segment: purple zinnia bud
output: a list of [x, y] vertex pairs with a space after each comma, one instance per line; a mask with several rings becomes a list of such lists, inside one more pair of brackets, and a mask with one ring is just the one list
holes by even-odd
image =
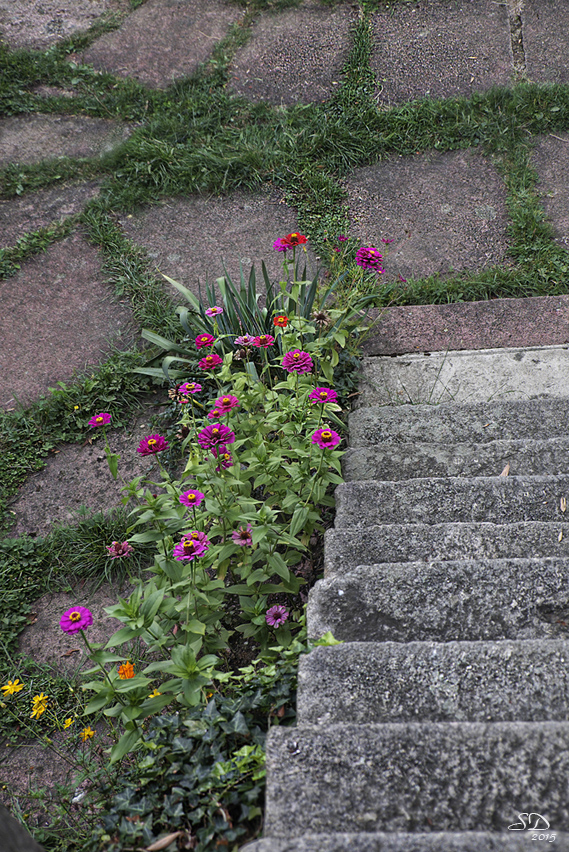
[[232, 539], [238, 544], [242, 546], [250, 546], [253, 544], [252, 537], [252, 526], [248, 522], [246, 527], [241, 527], [237, 530], [232, 533]]
[[110, 413], [102, 412], [92, 417], [88, 422], [88, 425], [92, 428], [108, 425], [111, 421], [111, 417]]
[[266, 612], [265, 620], [268, 625], [277, 628], [283, 625], [287, 621], [289, 614], [284, 605], [276, 605], [269, 608]]
[[205, 498], [204, 494], [196, 490], [190, 490], [183, 493], [179, 498], [179, 502], [186, 506], [193, 507], [200, 505]]
[[135, 549], [126, 541], [123, 542], [113, 541], [111, 545], [105, 547], [108, 551], [111, 559], [124, 557], [129, 556]]
[[222, 444], [231, 443], [235, 441], [235, 433], [222, 423], [215, 423], [210, 426], [205, 427], [198, 435], [198, 444], [203, 448], [210, 448]]
[[336, 402], [338, 398], [338, 394], [335, 390], [322, 387], [316, 387], [310, 394], [308, 398], [312, 403], [323, 403], [321, 404]]
[[381, 267], [382, 256], [378, 249], [371, 247], [361, 247], [356, 254], [356, 263], [365, 269], [372, 269], [382, 274], [384, 271]]
[[311, 372], [313, 368], [313, 362], [311, 356], [306, 352], [299, 350], [294, 350], [285, 354], [282, 361], [282, 367], [289, 372], [296, 372], [300, 374]]
[[152, 435], [142, 439], [137, 450], [137, 452], [144, 456], [153, 455], [168, 448], [169, 445], [165, 438], [159, 435]]
[[327, 427], [317, 430], [312, 436], [311, 440], [313, 444], [317, 444], [321, 449], [336, 447], [341, 441], [340, 435]]
[[93, 617], [91, 612], [86, 608], [82, 606], [75, 606], [66, 611], [60, 620], [59, 625], [63, 631], [70, 634], [74, 634], [85, 629], [93, 623]]

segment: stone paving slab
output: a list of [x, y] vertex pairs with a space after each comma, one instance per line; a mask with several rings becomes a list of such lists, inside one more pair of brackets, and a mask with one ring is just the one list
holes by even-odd
[[536, 146], [532, 155], [532, 164], [538, 174], [539, 182], [537, 187], [547, 217], [555, 231], [558, 243], [566, 249], [569, 249], [569, 132], [560, 132], [540, 137], [536, 140]]
[[[426, 352], [468, 349], [473, 350], [503, 347], [519, 347], [564, 344], [569, 342], [569, 295], [512, 299], [498, 299], [486, 301], [435, 305], [406, 306], [387, 308], [380, 317], [374, 330], [364, 342], [363, 350], [366, 355], [391, 355], [415, 352]], [[567, 220], [569, 237], [569, 214]]]
[[507, 247], [507, 216], [505, 204], [505, 187], [494, 166], [477, 152], [470, 149], [441, 154], [434, 152], [407, 157], [390, 157], [376, 164], [354, 170], [346, 180], [352, 236], [356, 236], [366, 245], [382, 246], [381, 238], [392, 239], [384, 264], [387, 279], [393, 279], [400, 275], [407, 279], [468, 269], [473, 271], [503, 261]]
[[28, 232], [45, 228], [70, 216], [81, 213], [86, 203], [98, 194], [100, 184], [97, 180], [78, 185], [61, 185], [7, 200], [0, 199], [0, 248], [15, 245], [18, 239]]
[[450, 3], [439, 0], [423, 0], [419, 2], [392, 4], [372, 16], [375, 47], [370, 66], [376, 75], [379, 102], [389, 105], [428, 96], [435, 98], [462, 96], [470, 97], [474, 91], [484, 91], [493, 86], [509, 86], [513, 70], [509, 24], [506, 3], [497, 3], [492, 0], [460, 0]]
[[190, 75], [196, 71], [199, 65], [210, 57], [213, 48], [226, 34], [230, 26], [242, 18], [244, 10], [223, 0], [148, 0], [143, 5], [131, 13], [118, 30], [106, 34], [92, 44], [80, 57], [80, 61], [91, 65], [97, 70], [110, 72], [121, 77], [128, 77], [152, 88], [165, 88], [176, 79]]
[[275, 104], [289, 105], [327, 100], [341, 83], [341, 72], [350, 48], [350, 26], [357, 18], [356, 4], [343, 4], [328, 9], [318, 2], [304, 2], [300, 8], [275, 14], [268, 13], [260, 15], [251, 27], [251, 39], [236, 55], [231, 67], [230, 84], [234, 92], [254, 101], [268, 101]]
[[[296, 230], [296, 213], [281, 201], [277, 194], [251, 194], [239, 191], [224, 197], [193, 196], [186, 198], [169, 199], [145, 208], [134, 214], [120, 216], [120, 222], [127, 236], [146, 249], [156, 264], [157, 270], [182, 283], [197, 295], [199, 282], [205, 299], [205, 286], [206, 278], [212, 285], [224, 272], [224, 262], [233, 282], [238, 284], [240, 261], [247, 279], [253, 263], [262, 282], [261, 261], [264, 260], [270, 277], [277, 282], [282, 276], [282, 255], [272, 249], [274, 240]], [[173, 287], [164, 284], [175, 296], [177, 303], [183, 303], [183, 297]], [[309, 254], [309, 264], [315, 259]]]
[[0, 282], [0, 299], [2, 306], [0, 317], [0, 407], [13, 408], [17, 402], [30, 403], [60, 381], [70, 381], [74, 372], [101, 361], [109, 351], [111, 342], [126, 348], [133, 344], [132, 313], [127, 299], [117, 304], [108, 288], [104, 286], [100, 259], [96, 250], [78, 232], [25, 262], [15, 276]]
[[529, 79], [536, 82], [544, 82], [565, 83], [569, 82], [569, 7], [567, 3], [556, 0], [524, 0], [522, 9], [523, 33], [523, 40], [526, 62], [526, 72]]
[[13, 163], [38, 163], [42, 161], [61, 157], [90, 158], [104, 155], [128, 139], [132, 131], [130, 127], [110, 120], [80, 116], [70, 116], [50, 114], [30, 114], [22, 116], [7, 117], [0, 120], [0, 167]]
[[129, 0], [0, 0], [0, 39], [12, 48], [26, 48], [45, 49], [71, 35], [88, 30], [92, 25], [103, 18], [114, 14], [126, 12], [130, 7]]

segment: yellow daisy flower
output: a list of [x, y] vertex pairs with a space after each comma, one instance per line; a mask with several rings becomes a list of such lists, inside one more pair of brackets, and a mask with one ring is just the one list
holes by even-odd
[[90, 726], [86, 726], [88, 727], [84, 728], [80, 735], [81, 738], [83, 742], [85, 742], [89, 739], [94, 737], [95, 733], [95, 732]]
[[14, 681], [9, 680], [7, 684], [1, 687], [2, 693], [6, 696], [14, 694], [22, 690], [25, 686], [17, 679]]
[[63, 728], [66, 729], [70, 727], [74, 722], [74, 719], [70, 717], [65, 720], [63, 724]]
[[149, 698], [155, 697], [161, 695], [161, 692], [157, 689], [155, 688], [153, 692], [149, 694]]
[[30, 718], [38, 718], [45, 712], [47, 705], [48, 697], [42, 693], [33, 697], [33, 709]]

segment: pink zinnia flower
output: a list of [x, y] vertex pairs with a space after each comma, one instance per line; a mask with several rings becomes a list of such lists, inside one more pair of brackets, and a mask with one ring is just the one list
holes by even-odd
[[275, 338], [271, 335], [266, 334], [255, 337], [255, 346], [266, 348], [274, 344]]
[[205, 310], [205, 314], [208, 316], [215, 316], [223, 313], [223, 308], [219, 306], [215, 305]]
[[311, 356], [306, 352], [299, 350], [294, 350], [285, 354], [282, 361], [282, 367], [289, 372], [296, 372], [300, 374], [311, 372], [313, 368], [313, 362]]
[[221, 357], [215, 353], [212, 353], [199, 361], [198, 365], [203, 371], [213, 369], [223, 363], [223, 361]]
[[382, 256], [378, 249], [371, 247], [361, 247], [356, 254], [356, 263], [365, 269], [372, 269], [382, 274], [384, 271], [381, 267]]
[[278, 238], [273, 244], [273, 249], [279, 252], [286, 252], [290, 245], [285, 242], [282, 238]]
[[214, 404], [216, 409], [222, 413], [227, 413], [234, 408], [239, 406], [240, 404], [239, 400], [235, 396], [231, 395], [227, 395], [217, 399]]
[[308, 398], [312, 403], [323, 403], [321, 404], [336, 402], [338, 398], [338, 394], [335, 390], [322, 387], [316, 387], [310, 394]]
[[235, 433], [222, 423], [215, 423], [210, 426], [205, 427], [198, 435], [198, 444], [203, 448], [210, 448], [217, 445], [231, 443], [235, 441]]
[[343, 242], [349, 240], [347, 239], [349, 238], [342, 234], [338, 235], [337, 239], [339, 242]]
[[103, 412], [94, 416], [88, 421], [88, 425], [92, 428], [108, 425], [111, 421], [111, 417], [110, 413]]
[[248, 522], [246, 527], [241, 527], [237, 530], [232, 533], [232, 539], [238, 544], [242, 546], [250, 546], [253, 544], [251, 531], [253, 527]]
[[222, 412], [216, 407], [209, 412], [207, 416], [209, 420], [217, 420], [222, 414]]
[[111, 545], [106, 547], [110, 555], [110, 558], [119, 558], [129, 556], [135, 549], [126, 541], [123, 542], [113, 541]]
[[186, 506], [193, 507], [200, 505], [205, 498], [204, 494], [196, 490], [190, 490], [183, 493], [179, 498], [179, 502]]
[[287, 621], [289, 614], [284, 605], [275, 605], [267, 610], [265, 618], [268, 625], [277, 628], [283, 625]]
[[82, 606], [75, 606], [66, 611], [60, 620], [59, 625], [63, 631], [70, 634], [74, 634], [85, 629], [93, 623], [93, 617], [91, 612], [86, 608]]
[[258, 345], [255, 337], [251, 335], [246, 334], [235, 338], [234, 344], [237, 346], [247, 347], [254, 347]]
[[201, 543], [208, 548], [210, 544], [210, 542], [205, 532], [196, 530], [187, 533], [183, 535], [185, 539], [191, 539]]
[[220, 472], [221, 468], [227, 469], [233, 465], [233, 459], [232, 455], [228, 450], [225, 444], [210, 447], [213, 455], [221, 463], [216, 468], [216, 472]]
[[340, 435], [327, 427], [317, 430], [312, 436], [311, 440], [313, 444], [317, 444], [320, 448], [332, 448], [336, 446], [340, 443], [341, 439]]
[[198, 393], [202, 390], [202, 386], [198, 383], [192, 382], [187, 382], [177, 387], [177, 392], [185, 396], [185, 395]]
[[137, 452], [144, 456], [153, 455], [168, 448], [169, 445], [165, 438], [159, 435], [152, 435], [142, 439], [137, 450]]
[[201, 556], [208, 550], [208, 546], [203, 542], [184, 536], [179, 544], [174, 547], [173, 552], [174, 558], [179, 561], [191, 561], [196, 558]]
[[215, 338], [211, 335], [206, 333], [199, 335], [195, 338], [195, 342], [198, 349], [205, 347], [210, 346], [215, 342]]

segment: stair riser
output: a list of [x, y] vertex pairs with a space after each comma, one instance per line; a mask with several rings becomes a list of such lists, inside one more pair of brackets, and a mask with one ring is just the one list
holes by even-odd
[[463, 478], [417, 479], [400, 482], [350, 482], [338, 486], [335, 491], [336, 505], [335, 529], [367, 526], [376, 524], [407, 523], [482, 522], [505, 523], [528, 521], [564, 521], [564, 514], [559, 507], [561, 498], [569, 499], [569, 477], [498, 477], [470, 479]]
[[548, 819], [552, 831], [566, 831], [569, 827], [569, 722], [476, 724], [341, 725], [324, 728], [308, 726], [301, 729], [273, 728], [268, 739], [267, 762], [267, 835], [298, 836], [307, 833], [402, 831], [407, 832], [493, 830], [507, 832], [522, 811], [538, 812]]
[[569, 630], [569, 561], [517, 560], [511, 563], [488, 561], [475, 562], [364, 566], [349, 574], [319, 581], [310, 592], [307, 611], [308, 636], [318, 638], [330, 630], [336, 639], [349, 642], [472, 641], [482, 640], [564, 638]]
[[298, 724], [369, 723], [433, 721], [569, 721], [569, 640], [541, 641], [526, 641], [521, 642], [425, 643], [356, 643], [318, 648], [299, 661], [297, 707]]
[[432, 477], [488, 477], [501, 475], [507, 465], [510, 476], [556, 476], [565, 474], [569, 467], [569, 439], [558, 439], [541, 442], [499, 441], [481, 445], [385, 444], [372, 448], [350, 448], [342, 458], [343, 477], [348, 481], [384, 480], [391, 481]]
[[395, 524], [345, 530], [330, 529], [325, 533], [324, 570], [326, 576], [342, 575], [356, 569], [358, 565], [396, 562], [521, 557], [525, 557], [529, 554], [545, 557], [569, 557], [569, 523], [522, 522], [504, 525], [485, 523], [414, 525]]
[[[554, 832], [530, 832], [526, 830], [518, 832], [487, 833], [475, 832], [460, 835], [451, 833], [405, 834], [398, 833], [314, 835], [306, 835], [301, 838], [284, 839], [272, 837], [263, 839], [243, 847], [242, 852], [522, 852], [526, 852], [533, 847], [537, 849], [547, 848], [545, 840], [532, 841], [533, 834], [553, 836]], [[555, 831], [555, 839], [551, 845], [553, 852], [569, 852], [569, 836]]]

